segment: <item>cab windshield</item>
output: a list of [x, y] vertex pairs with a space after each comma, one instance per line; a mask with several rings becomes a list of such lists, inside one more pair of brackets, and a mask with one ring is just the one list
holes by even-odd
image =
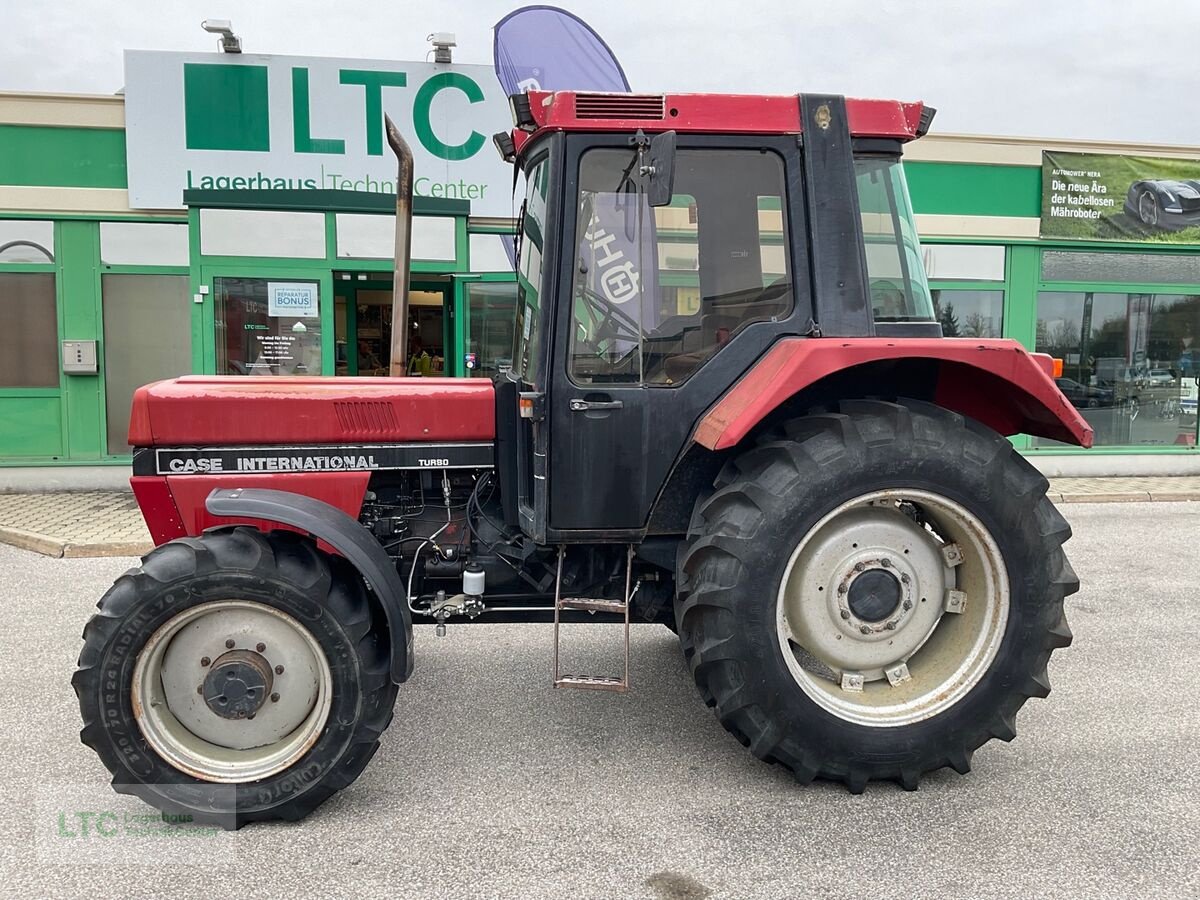
[[873, 312], [875, 322], [926, 322], [935, 320], [932, 300], [924, 270], [919, 243], [901, 161], [894, 157], [860, 157], [855, 160], [856, 181], [862, 219], [867, 267]]

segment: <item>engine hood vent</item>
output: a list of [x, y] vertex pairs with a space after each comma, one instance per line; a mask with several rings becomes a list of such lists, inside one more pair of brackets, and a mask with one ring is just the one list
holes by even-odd
[[575, 95], [575, 110], [577, 119], [658, 120], [663, 119], [665, 112], [665, 97], [660, 95], [613, 94], [602, 93], [580, 93]]

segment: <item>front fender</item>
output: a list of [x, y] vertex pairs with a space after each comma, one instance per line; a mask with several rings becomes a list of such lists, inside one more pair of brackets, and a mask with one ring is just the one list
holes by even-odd
[[391, 676], [396, 683], [401, 683], [411, 675], [414, 663], [412, 622], [404, 585], [394, 565], [381, 546], [360, 523], [343, 511], [323, 502], [300, 494], [268, 489], [213, 489], [206, 499], [205, 508], [214, 516], [263, 520], [299, 529], [326, 543], [353, 564], [378, 598], [385, 614], [391, 641]]
[[[1090, 448], [1094, 431], [1053, 382], [1050, 357], [1029, 352], [1016, 341], [1004, 339], [916, 338], [875, 338], [786, 338], [776, 343], [701, 419], [695, 431], [695, 441], [713, 451], [735, 446], [781, 404], [832, 375], [886, 361], [921, 363], [931, 370], [930, 401], [978, 421], [1005, 436], [1026, 433]], [[871, 393], [887, 396], [890, 386], [882, 382]]]

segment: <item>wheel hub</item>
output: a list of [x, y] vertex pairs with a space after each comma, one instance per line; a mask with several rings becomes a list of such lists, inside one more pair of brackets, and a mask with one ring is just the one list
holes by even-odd
[[844, 719], [868, 725], [896, 725], [925, 718], [955, 702], [983, 674], [999, 646], [1007, 616], [1008, 588], [1001, 551], [977, 517], [955, 501], [924, 490], [886, 489], [848, 500], [819, 520], [794, 549], [781, 581], [777, 612], [783, 657], [800, 687], [819, 704]]
[[902, 594], [900, 582], [892, 572], [883, 568], [871, 568], [855, 575], [850, 582], [847, 593], [847, 603], [852, 614], [863, 621], [874, 623], [888, 619], [901, 604]]
[[319, 642], [308, 629], [287, 613], [255, 600], [226, 599], [206, 602], [183, 610], [158, 628], [138, 655], [130, 698], [143, 736], [159, 756], [179, 770], [208, 781], [228, 783], [252, 782], [287, 769], [316, 742], [325, 726], [332, 702], [332, 671]]
[[217, 715], [227, 719], [241, 719], [253, 717], [264, 705], [273, 686], [273, 675], [270, 663], [261, 654], [247, 650], [234, 650], [224, 654], [213, 663], [203, 685], [204, 700], [209, 709]]

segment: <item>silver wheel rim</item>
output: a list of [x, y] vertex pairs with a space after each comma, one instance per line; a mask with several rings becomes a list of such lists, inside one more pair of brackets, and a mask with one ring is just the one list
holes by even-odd
[[998, 653], [1009, 616], [1009, 583], [1001, 552], [982, 521], [958, 503], [929, 491], [897, 488], [872, 492], [845, 502], [822, 518], [795, 548], [787, 564], [777, 598], [776, 626], [785, 662], [800, 688], [823, 709], [848, 722], [877, 727], [906, 725], [938, 715], [961, 700], [984, 676]]
[[[284, 771], [297, 762], [318, 739], [328, 719], [332, 695], [332, 676], [326, 656], [312, 634], [292, 616], [262, 603], [231, 599], [204, 603], [179, 613], [154, 632], [139, 655], [134, 669], [131, 698], [134, 715], [144, 738], [154, 751], [176, 769], [205, 781], [228, 783], [256, 781]], [[244, 670], [262, 678], [248, 687], [236, 675]], [[228, 706], [231, 701], [253, 712], [234, 718]], [[240, 685], [225, 696], [220, 675]]]

